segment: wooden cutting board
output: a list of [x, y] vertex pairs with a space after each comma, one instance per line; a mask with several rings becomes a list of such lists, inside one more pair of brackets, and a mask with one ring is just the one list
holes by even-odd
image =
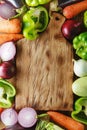
[[20, 109], [26, 106], [32, 107], [36, 109], [37, 110], [72, 110], [73, 106], [73, 95], [72, 91], [73, 73], [73, 65], [72, 61], [73, 57], [73, 52], [72, 45], [66, 41], [61, 32], [61, 27], [65, 20], [65, 19], [62, 15], [55, 13], [54, 13], [51, 19], [47, 29], [41, 34], [39, 38], [33, 41], [26, 40], [25, 38], [17, 42], [17, 51], [16, 62], [17, 70], [15, 82], [17, 93], [15, 100], [15, 105], [16, 109]]

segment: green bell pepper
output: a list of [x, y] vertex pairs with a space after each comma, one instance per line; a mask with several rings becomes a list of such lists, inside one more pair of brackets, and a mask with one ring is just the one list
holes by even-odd
[[76, 54], [83, 59], [87, 60], [87, 32], [84, 32], [74, 38], [73, 41], [73, 46], [75, 50], [76, 48]]
[[86, 125], [87, 125], [87, 97], [82, 97], [84, 98], [79, 98], [75, 103], [75, 109], [71, 114], [72, 118]]
[[47, 10], [43, 7], [41, 6], [39, 6], [35, 8], [30, 8], [30, 9], [23, 17], [23, 34], [25, 38], [32, 40], [36, 39], [39, 35], [39, 33], [44, 31], [46, 28], [48, 24], [49, 20], [48, 14]]
[[84, 21], [83, 19], [85, 27], [87, 28], [87, 11], [85, 11], [84, 14]]
[[50, 2], [51, 1], [53, 0], [25, 0], [25, 1], [28, 6], [36, 6], [45, 4]]
[[13, 85], [11, 84], [7, 81], [3, 79], [0, 79], [0, 107], [3, 108], [8, 108], [12, 106], [12, 104], [14, 97], [16, 93], [16, 91]]

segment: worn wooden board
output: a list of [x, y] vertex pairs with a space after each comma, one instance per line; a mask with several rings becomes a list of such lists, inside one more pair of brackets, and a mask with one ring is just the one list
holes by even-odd
[[17, 91], [16, 97], [15, 100], [15, 105], [16, 109], [20, 109], [26, 106], [29, 106], [34, 108], [37, 110], [72, 110], [73, 106], [73, 95], [71, 87], [72, 86], [73, 78], [73, 62], [72, 64], [73, 52], [72, 45], [66, 41], [62, 35], [61, 31], [61, 27], [65, 19], [62, 15], [54, 13], [52, 18], [51, 18], [50, 22], [46, 31], [41, 34], [39, 38], [33, 41], [28, 41], [30, 40], [23, 39], [17, 42], [17, 48], [16, 63], [17, 71], [16, 75], [15, 84]]

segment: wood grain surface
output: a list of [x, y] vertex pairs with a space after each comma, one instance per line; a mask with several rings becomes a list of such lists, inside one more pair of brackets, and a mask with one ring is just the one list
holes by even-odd
[[17, 42], [17, 48], [16, 63], [17, 71], [15, 79], [15, 85], [17, 90], [17, 94], [15, 100], [15, 105], [16, 109], [20, 109], [26, 106], [29, 106], [34, 108], [37, 110], [66, 110], [71, 111], [73, 108], [73, 95], [72, 91], [73, 73], [73, 61], [72, 63], [73, 56], [73, 52], [72, 45], [66, 41], [61, 32], [61, 27], [65, 19], [62, 15], [54, 13], [52, 17], [48, 26], [47, 30], [42, 33], [39, 38], [33, 41], [28, 41], [30, 40], [23, 39]]

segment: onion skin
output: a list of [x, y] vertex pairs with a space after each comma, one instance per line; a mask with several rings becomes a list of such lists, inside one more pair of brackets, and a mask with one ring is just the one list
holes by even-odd
[[16, 10], [14, 9], [16, 9], [10, 2], [6, 1], [5, 2], [4, 0], [0, 2], [0, 16], [5, 19], [8, 19], [16, 15]]
[[4, 79], [9, 79], [13, 77], [15, 75], [16, 69], [15, 65], [9, 62], [4, 62], [0, 64], [0, 77]]
[[18, 124], [14, 124], [16, 125], [9, 127], [11, 128], [3, 129], [6, 130], [26, 130]]
[[62, 26], [61, 30], [64, 37], [69, 40], [71, 41], [72, 39], [82, 31], [82, 23], [74, 20], [66, 20]]
[[23, 6], [23, 2], [24, 4], [23, 0], [6, 0], [4, 1], [9, 1], [11, 4], [17, 8], [21, 8], [19, 7]]
[[32, 108], [27, 107], [22, 109], [21, 109], [18, 115], [18, 121], [21, 126], [25, 128], [29, 128], [33, 126], [34, 126], [37, 121], [37, 115], [36, 111]]

